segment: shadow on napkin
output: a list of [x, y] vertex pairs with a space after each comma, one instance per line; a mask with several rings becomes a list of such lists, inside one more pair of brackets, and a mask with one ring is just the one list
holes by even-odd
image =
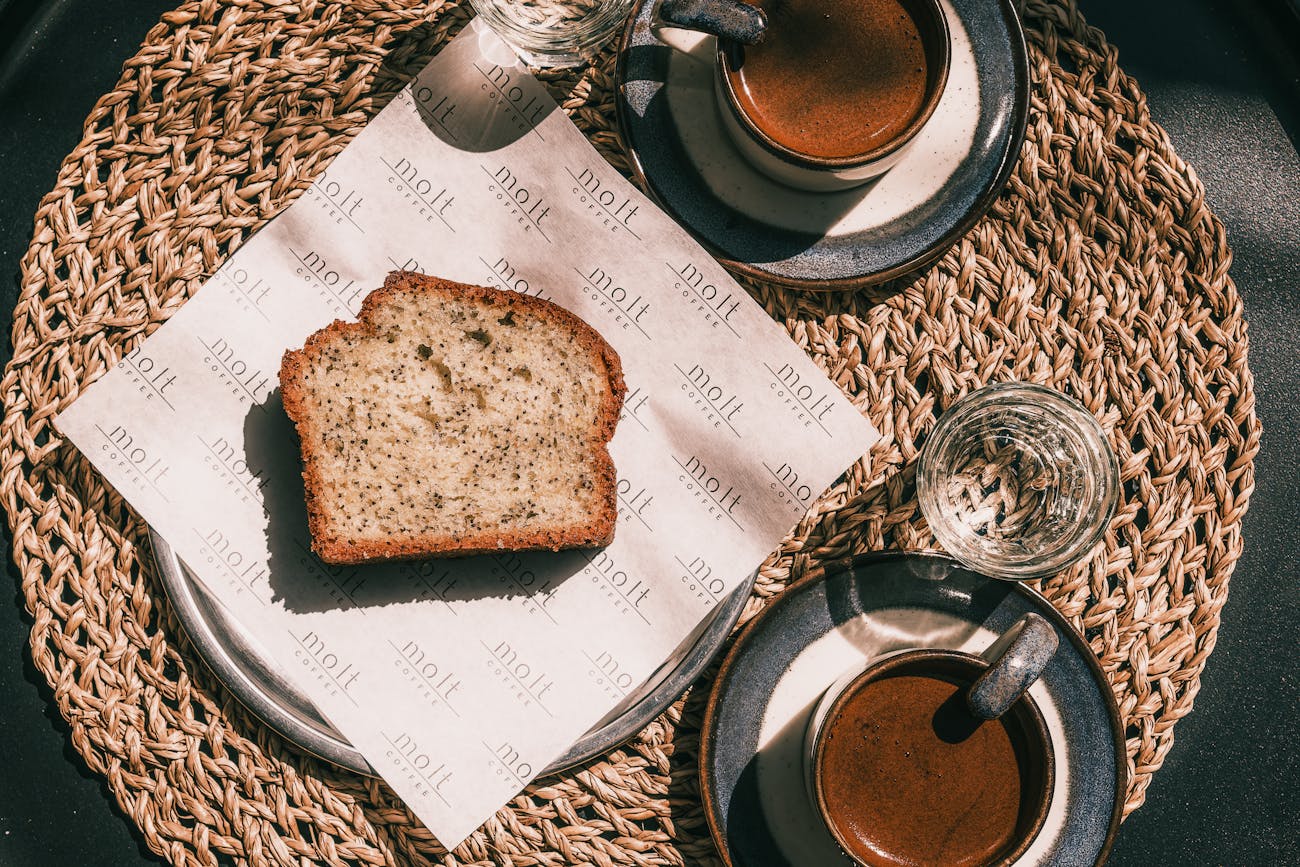
[[[530, 139], [537, 147], [547, 147], [546, 139], [538, 128], [558, 107], [544, 85], [529, 74], [512, 51], [488, 30], [482, 29], [474, 41], [452, 41], [441, 50], [437, 60], [424, 66], [409, 83], [401, 99], [409, 98], [427, 129], [447, 144], [464, 152], [481, 153], [499, 150], [521, 139]], [[409, 44], [419, 45], [425, 34], [415, 31], [408, 35]], [[398, 56], [405, 55], [400, 46], [393, 51]]]

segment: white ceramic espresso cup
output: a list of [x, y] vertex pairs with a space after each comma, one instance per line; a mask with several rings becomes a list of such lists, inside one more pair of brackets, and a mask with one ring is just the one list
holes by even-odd
[[[939, 104], [947, 82], [951, 56], [951, 36], [940, 0], [900, 0], [917, 25], [928, 65], [923, 103], [909, 123], [894, 137], [865, 153], [830, 158], [799, 152], [773, 139], [748, 115], [738, 99], [728, 68], [744, 50], [737, 41], [719, 36], [714, 54], [714, 90], [722, 125], [742, 156], [759, 171], [786, 186], [809, 191], [824, 192], [848, 189], [878, 177], [902, 159]], [[760, 31], [772, 26], [763, 13], [741, 0], [663, 0], [654, 28], [659, 39], [670, 47], [682, 48], [672, 35], [673, 28], [694, 29], [712, 33], [727, 32], [728, 27], [753, 27]], [[755, 13], [754, 21], [735, 22], [749, 17], [744, 13]], [[843, 106], [846, 114], [855, 111], [852, 105]]]
[[[1027, 752], [1036, 754], [1037, 761], [1029, 774], [1036, 784], [1018, 822], [1017, 836], [995, 860], [1000, 865], [1009, 864], [1025, 852], [1043, 827], [1052, 798], [1055, 773], [1051, 736], [1037, 703], [1026, 693], [1055, 654], [1058, 642], [1054, 628], [1039, 615], [1030, 613], [1021, 618], [979, 655], [939, 648], [923, 648], [895, 651], [864, 662], [846, 672], [827, 689], [809, 717], [804, 740], [804, 780], [808, 796], [844, 854], [860, 867], [870, 867], [870, 862], [857, 857], [832, 818], [823, 789], [825, 735], [833, 719], [837, 719], [846, 700], [869, 682], [902, 674], [936, 676], [936, 672], [958, 673], [960, 680], [971, 680], [963, 698], [973, 720], [994, 720], [1006, 715], [1023, 734]], [[863, 797], [888, 797], [888, 792], [864, 792]]]

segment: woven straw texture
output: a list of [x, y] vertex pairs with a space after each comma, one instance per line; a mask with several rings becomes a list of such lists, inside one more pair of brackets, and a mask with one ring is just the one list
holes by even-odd
[[[453, 853], [447, 854], [383, 783], [342, 772], [295, 752], [242, 709], [205, 669], [182, 633], [154, 573], [143, 524], [50, 425], [50, 418], [174, 312], [240, 243], [283, 208], [468, 17], [461, 6], [381, 0], [198, 0], [165, 15], [94, 110], [36, 216], [13, 327], [14, 357], [4, 376], [3, 491], [31, 632], [34, 665], [48, 680], [77, 750], [155, 851], [177, 864], [714, 864], [697, 792], [696, 737], [709, 678], [625, 747], [576, 771], [532, 785]], [[863, 551], [931, 546], [912, 483], [918, 447], [944, 407], [983, 382], [1020, 378], [1052, 385], [1081, 400], [1100, 420], [1120, 459], [1124, 494], [1103, 546], [1089, 562], [1041, 583], [1041, 589], [1086, 636], [1109, 676], [1126, 722], [1130, 811], [1139, 806], [1197, 692], [1237, 558], [1258, 443], [1244, 322], [1223, 228], [1206, 207], [1202, 186], [1149, 116], [1145, 98], [1099, 32], [1087, 26], [1070, 0], [1025, 4], [1033, 83], [1028, 135], [1011, 181], [988, 215], [924, 274], [867, 292], [812, 296], [750, 282], [749, 289], [846, 391], [885, 435], [765, 562], [747, 617], [787, 583], [823, 561]], [[611, 162], [626, 169], [614, 123], [612, 56], [590, 69], [545, 76], [567, 111]]]

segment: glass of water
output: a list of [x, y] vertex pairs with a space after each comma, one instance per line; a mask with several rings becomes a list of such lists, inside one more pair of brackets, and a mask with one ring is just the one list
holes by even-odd
[[477, 14], [532, 67], [571, 67], [589, 62], [606, 42], [617, 33], [631, 12], [634, 0], [469, 0]]
[[1061, 571], [1087, 555], [1101, 539], [1116, 508], [1120, 485], [1117, 461], [1098, 422], [1081, 404], [1054, 390], [1033, 384], [1012, 382], [986, 386], [957, 401], [941, 418], [920, 452], [916, 487], [922, 512], [941, 547], [970, 569], [995, 577], [1028, 580]]

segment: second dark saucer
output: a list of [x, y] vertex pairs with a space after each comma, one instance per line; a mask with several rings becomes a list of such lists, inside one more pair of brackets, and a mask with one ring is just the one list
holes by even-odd
[[701, 736], [700, 777], [706, 816], [723, 861], [731, 867], [817, 867], [848, 864], [807, 795], [802, 753], [808, 717], [826, 689], [846, 671], [891, 651], [924, 647], [979, 652], [1028, 612], [1038, 613], [1055, 628], [1060, 642], [1056, 653], [1030, 692], [1042, 714], [1052, 742], [1055, 779], [1051, 804], [1039, 835], [1015, 863], [1017, 867], [1075, 867], [1103, 864], [1118, 828], [1126, 791], [1127, 763], [1123, 731], [1114, 695], [1091, 648], [1045, 598], [1025, 585], [978, 576], [945, 555], [922, 553], [869, 554], [791, 585], [743, 630], [723, 663], [708, 703]]

